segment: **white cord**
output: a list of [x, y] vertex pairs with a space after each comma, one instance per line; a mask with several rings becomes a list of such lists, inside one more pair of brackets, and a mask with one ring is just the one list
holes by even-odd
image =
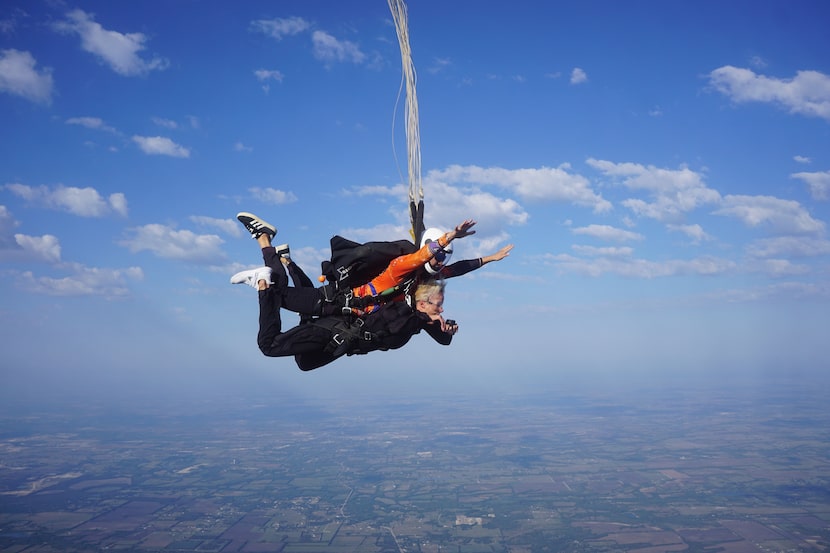
[[[421, 159], [418, 105], [416, 89], [416, 74], [414, 65], [411, 58], [407, 18], [407, 11], [404, 0], [387, 0], [395, 23], [401, 54], [403, 72], [401, 85], [396, 102], [395, 113], [397, 113], [397, 105], [400, 98], [400, 94], [404, 81], [406, 85], [406, 100], [405, 109], [408, 169], [409, 201], [415, 203], [418, 199], [423, 200], [424, 194], [421, 179]], [[393, 153], [394, 151], [394, 115], [393, 117]]]

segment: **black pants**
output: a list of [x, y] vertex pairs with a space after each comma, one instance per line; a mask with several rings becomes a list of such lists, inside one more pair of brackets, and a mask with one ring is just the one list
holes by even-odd
[[299, 368], [305, 371], [317, 368], [333, 361], [335, 357], [323, 350], [332, 340], [332, 331], [305, 322], [282, 333], [281, 326], [280, 308], [283, 308], [303, 314], [312, 314], [319, 306], [323, 294], [311, 282], [299, 267], [288, 267], [293, 281], [302, 287], [289, 287], [287, 273], [274, 248], [263, 248], [263, 257], [266, 265], [272, 269], [272, 285], [265, 290], [258, 292], [260, 305], [258, 345], [263, 354], [270, 357], [293, 356]]
[[311, 280], [301, 268], [297, 264], [292, 261], [287, 266], [288, 273], [293, 283], [294, 287], [301, 288], [314, 288], [314, 285]]

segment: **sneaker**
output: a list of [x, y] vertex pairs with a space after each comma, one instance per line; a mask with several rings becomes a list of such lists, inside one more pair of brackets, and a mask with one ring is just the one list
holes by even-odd
[[272, 239], [277, 233], [277, 229], [272, 225], [262, 220], [253, 214], [245, 212], [241, 212], [237, 214], [237, 218], [246, 228], [251, 234], [254, 239], [256, 239], [263, 234], [268, 234]]
[[289, 244], [283, 244], [275, 247], [277, 254], [281, 257], [287, 260], [290, 260], [290, 251]]
[[261, 280], [265, 280], [269, 285], [272, 284], [271, 278], [272, 270], [268, 267], [257, 268], [239, 272], [233, 275], [229, 281], [233, 284], [247, 284], [256, 289], [258, 288], [258, 282]]

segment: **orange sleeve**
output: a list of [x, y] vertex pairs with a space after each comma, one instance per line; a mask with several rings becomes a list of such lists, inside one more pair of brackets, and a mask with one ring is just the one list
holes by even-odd
[[[354, 296], [359, 297], [377, 295], [404, 282], [411, 273], [417, 270], [431, 259], [433, 255], [429, 250], [428, 245], [424, 245], [416, 252], [398, 257], [392, 260], [384, 271], [367, 284], [353, 289]], [[446, 234], [437, 240], [442, 247], [446, 246], [449, 242]]]

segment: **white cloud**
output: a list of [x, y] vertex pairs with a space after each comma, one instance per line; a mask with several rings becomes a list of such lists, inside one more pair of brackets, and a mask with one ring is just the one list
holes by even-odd
[[570, 84], [579, 84], [589, 81], [586, 73], [582, 68], [575, 67], [571, 72], [570, 80]]
[[21, 198], [38, 206], [67, 212], [84, 217], [101, 217], [114, 213], [123, 216], [127, 216], [127, 202], [124, 193], [113, 193], [106, 199], [101, 196], [98, 191], [91, 187], [81, 188], [59, 185], [53, 188], [44, 185], [36, 187], [15, 183], [4, 186], [11, 192]]
[[309, 22], [299, 17], [284, 18], [264, 19], [252, 21], [250, 25], [250, 30], [265, 34], [277, 40], [281, 40], [287, 36], [293, 36], [302, 33], [311, 27]]
[[580, 227], [572, 229], [572, 234], [589, 236], [608, 241], [621, 242], [637, 240], [641, 240], [644, 238], [641, 234], [605, 225], [599, 225], [593, 224], [585, 227]]
[[808, 164], [812, 162], [811, 158], [804, 156], [796, 155], [792, 158], [798, 163], [804, 164]]
[[53, 91], [52, 68], [46, 68], [39, 71], [36, 68], [37, 62], [29, 52], [12, 49], [0, 50], [0, 90], [15, 95], [20, 96], [35, 103], [50, 104]]
[[30, 292], [54, 296], [100, 296], [108, 298], [116, 298], [128, 295], [129, 291], [127, 284], [128, 280], [143, 280], [143, 271], [137, 267], [132, 267], [125, 269], [107, 269], [86, 267], [79, 264], [68, 264], [67, 266], [74, 274], [63, 278], [37, 277], [32, 273], [28, 271], [21, 274], [19, 284]]
[[747, 252], [750, 256], [757, 257], [813, 257], [826, 255], [830, 255], [830, 240], [823, 238], [804, 236], [784, 236], [757, 240], [747, 248]]
[[272, 70], [260, 69], [254, 71], [255, 78], [261, 82], [270, 80], [274, 80], [278, 82], [283, 82], [284, 76], [282, 72], [278, 70]]
[[730, 66], [723, 66], [711, 72], [709, 76], [711, 85], [717, 90], [735, 102], [758, 102], [776, 104], [786, 109], [791, 113], [830, 120], [830, 76], [816, 71], [798, 71], [795, 77], [788, 79], [780, 79], [756, 74], [752, 70]]
[[12, 232], [19, 224], [5, 206], [0, 205], [0, 261], [7, 262], [44, 262], [52, 263], [59, 262], [61, 257], [61, 248], [58, 238], [52, 235], [32, 236]]
[[588, 159], [587, 163], [607, 176], [620, 180], [621, 184], [632, 190], [645, 190], [650, 194], [654, 201], [650, 203], [640, 199], [627, 199], [621, 203], [636, 214], [665, 222], [676, 221], [682, 218], [684, 214], [704, 204], [720, 202], [720, 194], [715, 190], [707, 187], [701, 175], [684, 166], [677, 170], [665, 169], [633, 163], [615, 163], [603, 160]]
[[693, 243], [697, 244], [703, 241], [712, 239], [712, 237], [705, 232], [699, 224], [666, 224], [669, 231], [682, 233], [693, 240]]
[[190, 216], [188, 219], [202, 227], [213, 228], [220, 230], [225, 233], [235, 237], [239, 237], [243, 236], [242, 227], [237, 220], [215, 218], [204, 216]]
[[[332, 35], [322, 30], [316, 30], [311, 33], [312, 45], [312, 52], [315, 58], [327, 64], [346, 62], [350, 63], [361, 64], [367, 61], [367, 56], [360, 48], [358, 44], [345, 40], [339, 40]], [[279, 41], [288, 36], [292, 36], [302, 33], [311, 29], [311, 23], [299, 17], [290, 17], [288, 18], [264, 19], [252, 21], [250, 25], [250, 30], [264, 34]], [[254, 73], [261, 82], [272, 80], [282, 82], [283, 76], [279, 71], [260, 70]], [[376, 65], [380, 61], [376, 59], [369, 62]], [[266, 84], [263, 88], [268, 92], [268, 88]]]
[[474, 258], [483, 257], [495, 253], [502, 247], [509, 243], [510, 237], [506, 232], [502, 232], [492, 235], [483, 235], [477, 234], [472, 237], [463, 239], [465, 256]]
[[763, 287], [723, 290], [709, 295], [710, 298], [720, 302], [736, 303], [778, 298], [797, 299], [830, 298], [830, 286], [823, 282], [818, 284], [799, 282], [782, 282]]
[[249, 189], [249, 191], [255, 199], [264, 203], [269, 204], [278, 205], [296, 202], [297, 198], [292, 192], [288, 192], [272, 188], [261, 188], [255, 187]]
[[805, 274], [810, 272], [810, 267], [806, 265], [793, 263], [786, 259], [760, 259], [750, 261], [745, 264], [745, 269], [749, 272], [761, 273], [774, 278], [779, 278], [787, 276], [800, 275]]
[[425, 214], [425, 222], [428, 227], [434, 226], [448, 229], [469, 218], [475, 219], [478, 223], [476, 230], [489, 231], [502, 228], [507, 225], [522, 225], [526, 223], [529, 217], [528, 213], [514, 200], [507, 198], [500, 198], [489, 193], [474, 189], [469, 189], [454, 187], [442, 182], [435, 181], [429, 183], [429, 194], [434, 200], [430, 202]]
[[5, 205], [0, 205], [0, 245], [2, 245], [4, 239], [11, 237], [13, 229], [19, 226], [19, 222], [15, 220], [11, 213]]
[[564, 272], [596, 277], [606, 274], [613, 274], [625, 277], [648, 279], [681, 275], [715, 275], [725, 273], [736, 270], [736, 265], [733, 261], [714, 257], [704, 257], [688, 260], [653, 261], [634, 258], [626, 258], [618, 255], [585, 259], [565, 254], [544, 256], [540, 261], [550, 264]]
[[95, 22], [92, 14], [88, 14], [82, 10], [76, 9], [68, 13], [65, 20], [54, 24], [54, 28], [61, 33], [76, 34], [81, 38], [81, 45], [82, 49], [94, 55], [107, 64], [112, 70], [121, 75], [128, 76], [144, 75], [154, 70], [164, 70], [168, 65], [168, 61], [158, 57], [146, 60], [139, 55], [145, 48], [147, 37], [141, 33], [129, 33], [125, 34], [115, 31], [104, 29], [99, 23]]
[[[474, 188], [452, 186], [441, 180], [433, 180], [430, 175], [423, 184], [428, 190], [428, 196], [433, 199], [428, 205], [425, 215], [425, 226], [448, 229], [468, 218], [477, 220], [477, 234], [471, 238], [465, 238], [461, 247], [467, 255], [480, 256], [482, 251], [492, 253], [488, 248], [506, 238], [504, 234], [493, 234], [494, 230], [502, 228], [507, 225], [524, 225], [530, 216], [515, 200], [501, 198]], [[344, 231], [347, 238], [357, 237], [360, 241], [375, 240], [387, 240], [392, 236], [410, 239], [409, 206], [401, 207], [400, 200], [407, 197], [407, 188], [401, 184], [391, 187], [368, 186], [355, 188], [347, 192], [362, 196], [368, 196], [375, 200], [391, 198], [397, 201], [390, 203], [390, 211], [396, 218], [399, 224], [391, 225], [380, 225], [370, 228], [352, 228]]]
[[164, 118], [154, 116], [151, 119], [154, 124], [161, 127], [168, 129], [174, 130], [178, 128], [178, 122]]
[[365, 186], [355, 187], [351, 192], [352, 192], [359, 196], [383, 197], [402, 198], [407, 196], [408, 192], [408, 188], [404, 185], [399, 185], [387, 187], [383, 186]]
[[48, 262], [59, 262], [61, 258], [61, 248], [58, 238], [52, 235], [44, 235], [39, 237], [20, 234], [15, 234], [14, 237], [16, 242], [24, 252], [29, 254], [36, 259]]
[[[344, 237], [357, 242], [379, 241], [403, 239], [407, 239], [411, 240], [409, 220], [406, 223], [396, 224], [385, 223], [376, 225], [372, 227], [354, 227], [342, 229], [338, 234]], [[330, 255], [330, 248], [329, 253], [321, 259], [327, 259]], [[401, 220], [404, 220], [402, 216]]]
[[634, 250], [630, 247], [601, 247], [582, 245], [572, 245], [572, 250], [580, 255], [592, 257], [630, 257]]
[[116, 134], [118, 131], [114, 128], [106, 124], [102, 119], [95, 117], [90, 117], [77, 117], [69, 118], [65, 121], [66, 124], [83, 126], [84, 127], [95, 130], [99, 130]]
[[264, 83], [262, 88], [267, 94], [270, 90], [270, 85], [268, 81], [272, 80], [281, 83], [283, 82], [284, 76], [281, 71], [260, 69], [254, 71], [254, 75], [260, 82]]
[[148, 137], [135, 135], [131, 138], [139, 147], [143, 152], [152, 155], [164, 155], [172, 157], [189, 158], [190, 154], [190, 150], [177, 144], [170, 139], [166, 137], [157, 136], [153, 137]]
[[120, 241], [119, 245], [124, 246], [134, 253], [148, 251], [159, 257], [188, 262], [214, 264], [222, 262], [226, 257], [220, 246], [225, 242], [218, 235], [200, 235], [187, 230], [177, 230], [166, 225], [154, 224], [150, 224], [130, 229], [131, 237]]
[[808, 184], [812, 198], [818, 200], [825, 200], [830, 199], [830, 170], [823, 172], [802, 172], [791, 174], [791, 178], [796, 178], [801, 180]]
[[233, 150], [237, 152], [251, 152], [254, 148], [247, 146], [241, 142], [237, 141], [233, 146]]
[[612, 210], [612, 204], [591, 189], [588, 181], [585, 177], [567, 172], [570, 167], [566, 164], [556, 168], [522, 169], [484, 168], [476, 166], [465, 166], [453, 165], [442, 171], [431, 171], [427, 176], [430, 180], [441, 181], [451, 184], [470, 183], [496, 186], [510, 190], [525, 199], [568, 202], [578, 205], [592, 208], [595, 213], [602, 213]]
[[798, 202], [791, 200], [785, 200], [769, 196], [728, 195], [724, 197], [720, 208], [714, 211], [714, 214], [736, 217], [749, 227], [757, 227], [765, 224], [778, 231], [792, 233], [813, 233], [822, 232], [825, 226], [823, 222], [813, 219], [809, 214]]
[[359, 64], [365, 61], [366, 55], [362, 52], [357, 44], [344, 40], [339, 40], [324, 31], [316, 31], [312, 33], [313, 50], [313, 54], [315, 58], [326, 63], [339, 62], [349, 62]]
[[0, 19], [0, 33], [10, 35], [14, 34], [18, 26], [19, 21], [27, 17], [28, 15], [25, 11], [20, 8], [13, 8], [12, 10], [8, 10], [4, 15], [3, 19]]
[[451, 66], [452, 62], [450, 58], [433, 58], [431, 66], [427, 67], [427, 72], [432, 74], [436, 74]]
[[749, 61], [750, 65], [756, 68], [761, 69], [766, 68], [768, 64], [764, 59], [759, 56], [752, 56]]
[[122, 216], [127, 216], [128, 210], [126, 196], [122, 193], [114, 193], [109, 196], [108, 202], [113, 211]]

